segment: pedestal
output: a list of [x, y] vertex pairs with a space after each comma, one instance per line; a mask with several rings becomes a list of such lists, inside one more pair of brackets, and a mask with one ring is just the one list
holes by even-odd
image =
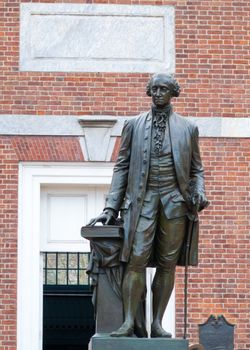
[[97, 302], [96, 309], [97, 307], [96, 320], [96, 333], [110, 333], [115, 330], [119, 328], [123, 322], [123, 309], [122, 300], [116, 295], [112, 289], [104, 271], [103, 273], [99, 273], [98, 279], [97, 294]]
[[110, 337], [109, 335], [101, 334], [95, 334], [91, 339], [89, 346], [89, 350], [188, 350], [188, 340], [180, 339], [155, 338], [134, 338], [126, 337], [118, 338]]
[[96, 310], [96, 333], [110, 333], [120, 327], [123, 322], [123, 306], [121, 296], [121, 289], [123, 273], [123, 267], [120, 261], [120, 252], [123, 240], [123, 228], [120, 226], [115, 226], [108, 225], [104, 226], [84, 226], [81, 231], [83, 237], [91, 241], [91, 257], [88, 272], [94, 281], [95, 291], [94, 305]]

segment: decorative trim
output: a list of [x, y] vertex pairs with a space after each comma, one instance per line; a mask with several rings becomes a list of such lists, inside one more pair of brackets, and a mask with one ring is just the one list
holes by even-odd
[[[42, 185], [51, 184], [60, 185], [107, 185], [111, 183], [113, 163], [80, 163], [44, 163], [26, 162], [19, 165], [18, 232], [18, 273], [17, 308], [17, 350], [42, 350], [42, 297], [43, 293], [42, 274], [41, 239], [41, 212], [40, 208], [41, 196], [41, 189]], [[89, 251], [89, 244], [85, 245], [84, 240], [81, 246], [78, 245], [78, 251]], [[68, 251], [76, 249], [73, 247], [67, 247]]]
[[[96, 116], [84, 116], [80, 117], [72, 116], [44, 116], [42, 117], [30, 115], [0, 115], [0, 135], [9, 135], [44, 136], [85, 136], [85, 125], [89, 128], [96, 128], [110, 127], [110, 137], [116, 137], [121, 135], [122, 128], [125, 120], [132, 116], [123, 117], [107, 116], [108, 115]], [[201, 137], [218, 137], [241, 138], [250, 138], [250, 118], [212, 117], [186, 117], [198, 125]]]
[[90, 161], [110, 161], [114, 146], [115, 146], [115, 138], [111, 136], [111, 132], [112, 128], [116, 123], [118, 119], [111, 117], [88, 117], [86, 118], [79, 118], [78, 122], [81, 126], [83, 128], [85, 137], [80, 139], [80, 143], [85, 160], [86, 159]]
[[79, 117], [78, 120], [79, 124], [81, 125], [83, 129], [86, 128], [109, 128], [113, 127], [116, 123], [117, 122], [117, 118], [116, 117], [108, 116], [89, 116], [85, 117]]
[[218, 117], [189, 117], [189, 119], [195, 122], [199, 128], [201, 138], [202, 137], [215, 137], [236, 138], [250, 138], [250, 118], [246, 118]]
[[0, 115], [0, 135], [10, 135], [43, 136], [83, 136], [84, 133], [78, 122], [78, 118], [69, 116], [43, 116], [43, 117], [31, 115]]

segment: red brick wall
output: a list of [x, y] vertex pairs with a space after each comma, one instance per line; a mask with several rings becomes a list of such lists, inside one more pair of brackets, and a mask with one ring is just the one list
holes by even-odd
[[[206, 174], [207, 192], [212, 205], [201, 215], [200, 263], [198, 268], [190, 268], [188, 317], [189, 323], [188, 335], [193, 342], [198, 341], [198, 324], [205, 322], [210, 314], [224, 314], [229, 322], [235, 324], [235, 350], [250, 349], [249, 294], [249, 277], [250, 183], [249, 168], [250, 160], [250, 139], [202, 139], [201, 144]], [[250, 113], [249, 37], [250, 9], [250, 1], [241, 2], [232, 0], [188, 1], [183, 0], [169, 1], [125, 1], [112, 1], [119, 4], [176, 5], [176, 75], [182, 87], [182, 94], [175, 102], [176, 108], [181, 115], [196, 116], [248, 117]], [[42, 115], [72, 115], [95, 114], [133, 115], [148, 108], [150, 101], [144, 92], [148, 74], [61, 73], [19, 72], [19, 1], [11, 1], [3, 0], [0, 4], [0, 114], [29, 114]], [[69, 137], [0, 137], [0, 186], [1, 190], [0, 203], [0, 350], [16, 350], [17, 209], [18, 173], [18, 161], [83, 161], [82, 155], [77, 138]], [[183, 271], [178, 268], [177, 289], [177, 333], [180, 337], [182, 333], [183, 293]]]
[[[188, 333], [193, 341], [198, 339], [198, 324], [204, 323], [211, 314], [218, 315], [223, 314], [230, 323], [235, 324], [235, 349], [241, 350], [250, 348], [250, 331], [249, 314], [250, 306], [249, 291], [250, 243], [249, 239], [250, 225], [250, 175], [249, 171], [250, 157], [250, 139], [222, 139], [202, 139], [201, 144], [202, 153], [206, 174], [207, 194], [211, 202], [210, 206], [201, 216], [201, 224], [199, 266], [190, 268], [189, 281], [188, 316], [189, 329]], [[180, 336], [183, 323], [183, 271], [179, 270], [177, 287], [178, 305], [177, 329]]]
[[[108, 3], [158, 5], [176, 5], [176, 75], [184, 89], [178, 101], [178, 110], [182, 115], [248, 117], [250, 113], [249, 74], [249, 19], [250, 5], [249, 1], [242, 2], [230, 0], [191, 1], [178, 0], [174, 1], [96, 1], [100, 3]], [[3, 0], [0, 4], [0, 64], [1, 68], [0, 77], [1, 90], [0, 101], [0, 113], [33, 114], [42, 115], [47, 114], [62, 115], [102, 114], [125, 115], [132, 115], [144, 110], [148, 107], [149, 99], [144, 93], [145, 84], [148, 78], [148, 74], [60, 73], [19, 72], [19, 1], [15, 0], [11, 1]]]
[[19, 161], [53, 161], [57, 162], [84, 161], [81, 149], [78, 138], [74, 137], [39, 137], [35, 136], [31, 137], [27, 136], [16, 136], [11, 138], [11, 144], [17, 156]]
[[17, 200], [18, 188], [18, 160], [16, 155], [8, 138], [0, 138], [0, 209], [0, 349], [5, 350], [14, 350], [16, 345], [16, 320], [17, 288], [16, 284], [17, 276], [17, 214], [18, 204]]

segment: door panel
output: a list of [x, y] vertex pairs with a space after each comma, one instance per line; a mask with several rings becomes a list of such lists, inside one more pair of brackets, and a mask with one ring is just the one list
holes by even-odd
[[48, 185], [42, 186], [41, 195], [41, 251], [47, 252], [50, 251], [80, 251], [84, 252], [89, 250], [89, 242], [81, 237], [80, 232], [81, 227], [87, 224], [91, 219], [99, 214], [103, 209], [105, 201], [105, 194], [109, 191], [106, 185], [94, 185], [63, 186]]
[[91, 337], [95, 332], [94, 312], [91, 300], [92, 296], [90, 284], [88, 276], [86, 272], [89, 258], [89, 253], [57, 252], [50, 252], [48, 253], [43, 253], [43, 271], [44, 275], [43, 296], [43, 350], [87, 350], [89, 341]]
[[89, 341], [95, 330], [94, 313], [91, 301], [91, 295], [82, 294], [76, 295], [72, 295], [64, 294], [60, 295], [52, 294], [44, 294], [44, 306], [43, 310], [44, 314], [43, 335], [44, 342], [43, 343], [43, 350], [87, 350]]
[[86, 272], [89, 256], [89, 242], [81, 237], [80, 232], [81, 227], [85, 225], [103, 209], [108, 186], [106, 185], [46, 184], [41, 186], [41, 249], [43, 256], [43, 350], [87, 350], [89, 341], [95, 330], [94, 313], [91, 301], [92, 294], [90, 288], [88, 276]]

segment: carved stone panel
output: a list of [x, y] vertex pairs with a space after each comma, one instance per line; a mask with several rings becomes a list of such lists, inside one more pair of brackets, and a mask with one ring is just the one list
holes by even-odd
[[144, 73], [162, 71], [174, 74], [175, 68], [175, 41], [174, 37], [175, 15], [174, 6], [152, 6], [105, 4], [50, 4], [45, 3], [21, 3], [20, 28], [20, 70], [25, 71], [106, 72], [140, 72]]

